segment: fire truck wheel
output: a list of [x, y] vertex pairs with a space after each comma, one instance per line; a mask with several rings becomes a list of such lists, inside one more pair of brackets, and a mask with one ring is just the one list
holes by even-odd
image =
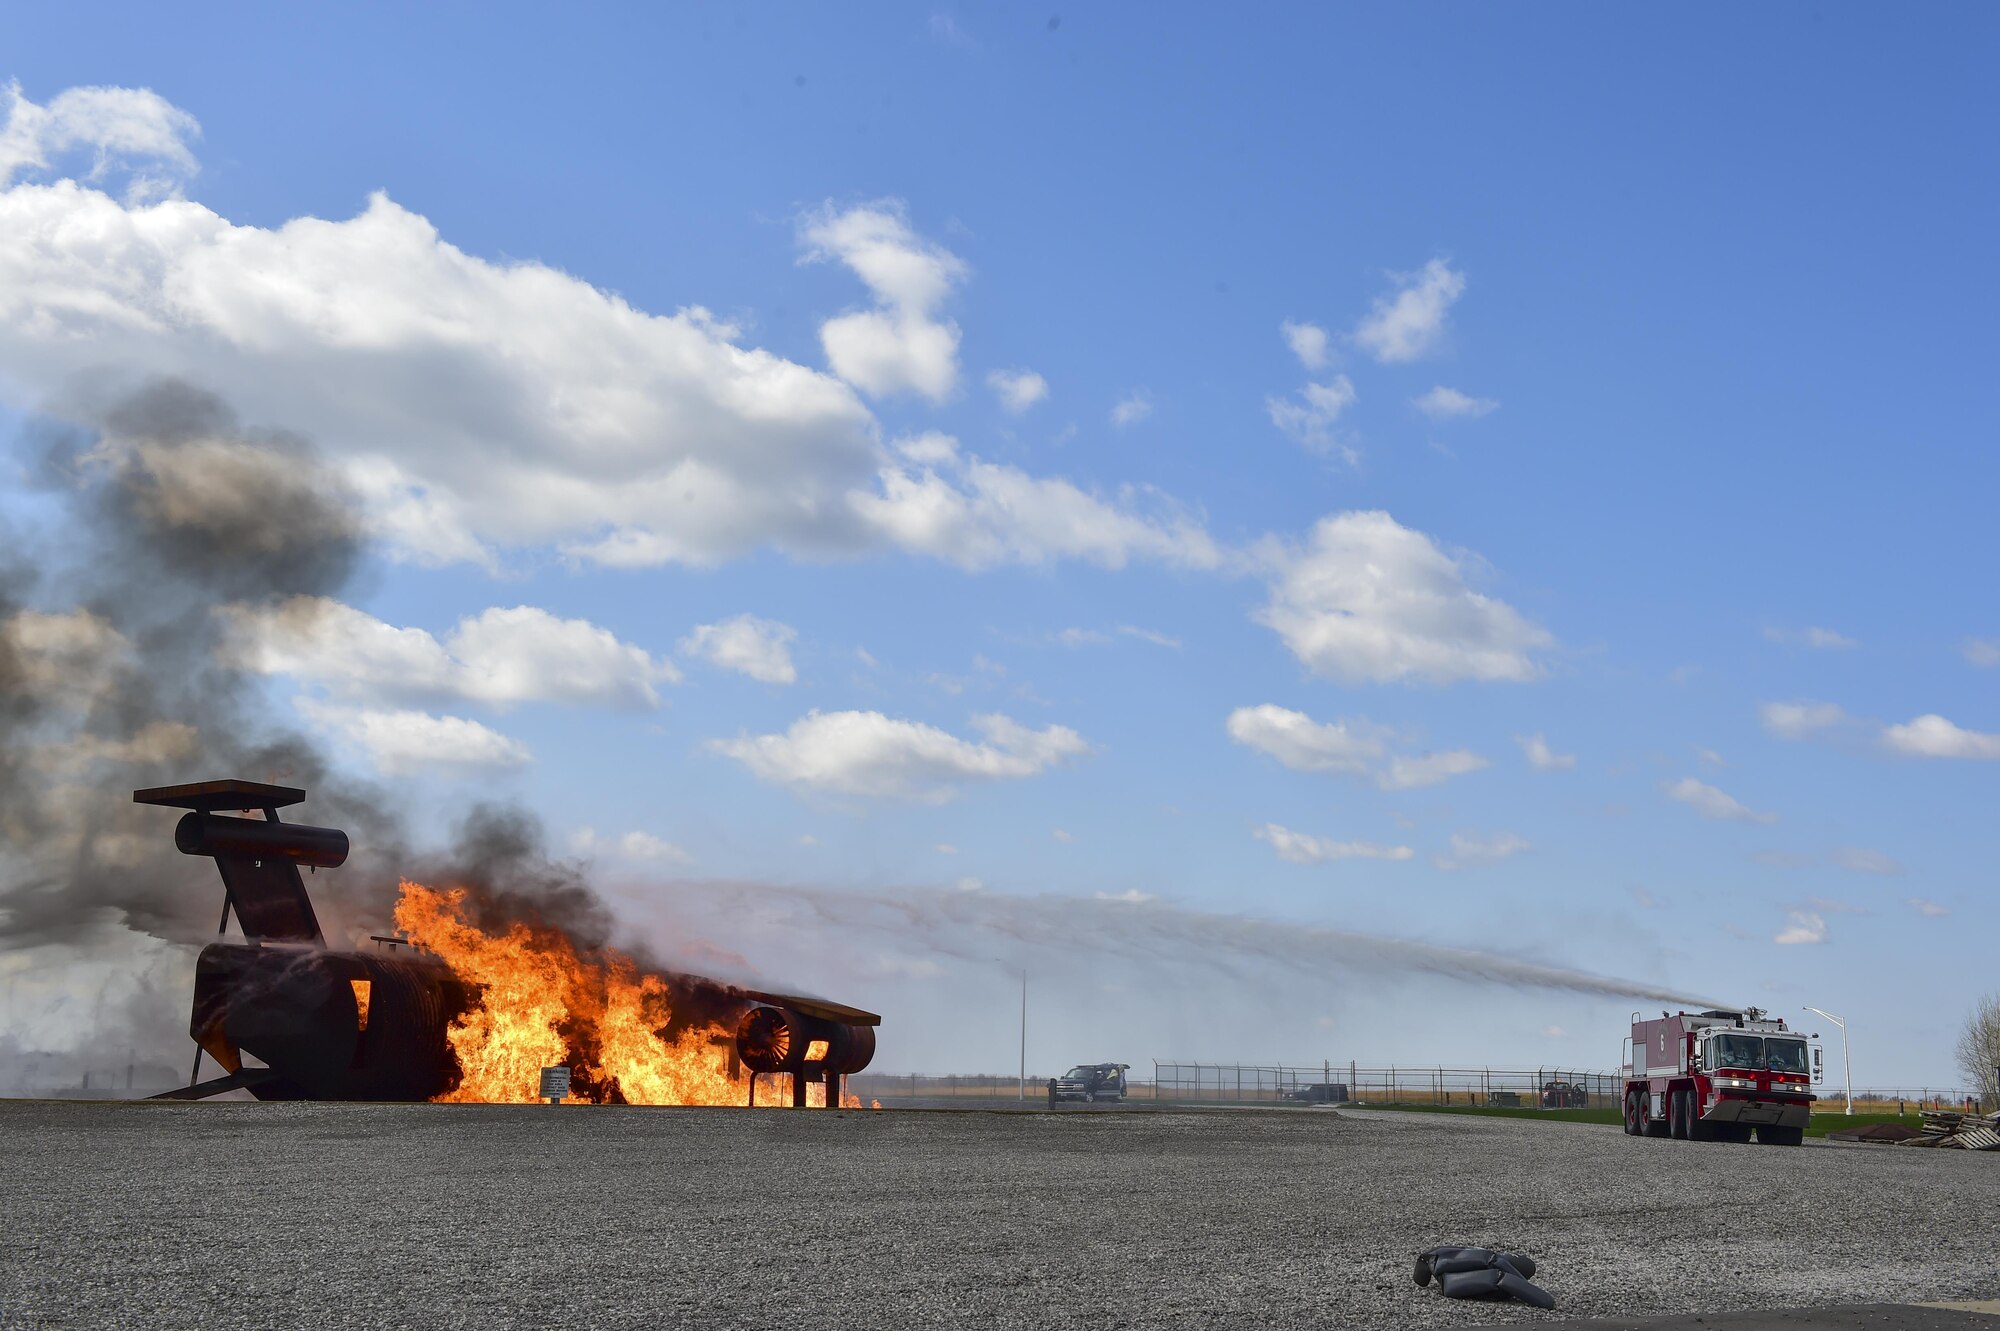
[[1628, 1091], [1624, 1101], [1624, 1131], [1626, 1135], [1638, 1136], [1642, 1129], [1638, 1096], [1636, 1092]]
[[1653, 1138], [1663, 1138], [1670, 1135], [1671, 1114], [1664, 1118], [1654, 1119], [1650, 1116], [1651, 1108], [1651, 1097], [1650, 1092], [1641, 1091], [1642, 1096], [1644, 1135]]

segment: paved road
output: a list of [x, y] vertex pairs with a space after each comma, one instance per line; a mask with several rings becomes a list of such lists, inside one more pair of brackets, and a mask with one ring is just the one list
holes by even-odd
[[[1993, 1241], [2000, 1155], [1812, 1145], [1793, 1149], [1632, 1139], [1603, 1126], [1356, 1112], [995, 1114], [396, 1106], [0, 1102], [0, 1328], [63, 1328], [912, 1327], [1466, 1327], [1502, 1322], [2000, 1296]], [[1560, 1312], [1448, 1302], [1409, 1281], [1410, 1254], [1443, 1242], [1515, 1247], [1537, 1257]]]

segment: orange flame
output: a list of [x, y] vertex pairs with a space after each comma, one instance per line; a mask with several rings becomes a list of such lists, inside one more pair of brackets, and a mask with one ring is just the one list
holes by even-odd
[[372, 991], [372, 981], [367, 979], [351, 979], [349, 983], [354, 996], [357, 1012], [357, 1030], [363, 1032], [367, 1031]]
[[[436, 1098], [445, 1102], [534, 1103], [541, 1067], [570, 1066], [574, 1101], [682, 1105], [745, 1105], [751, 1071], [729, 1069], [734, 1032], [717, 1022], [691, 1026], [670, 1041], [660, 1034], [672, 1023], [672, 993], [663, 977], [642, 971], [630, 957], [611, 949], [585, 955], [559, 930], [516, 922], [502, 935], [487, 934], [469, 921], [465, 888], [440, 891], [405, 879], [393, 918], [412, 942], [438, 955], [475, 993], [471, 1006], [447, 1032], [462, 1075], [456, 1088]], [[759, 1105], [790, 1103], [782, 1078], [766, 1077], [757, 1097]], [[824, 1085], [808, 1085], [808, 1104], [824, 1106]], [[843, 1094], [842, 1107], [861, 1107], [857, 1097]]]

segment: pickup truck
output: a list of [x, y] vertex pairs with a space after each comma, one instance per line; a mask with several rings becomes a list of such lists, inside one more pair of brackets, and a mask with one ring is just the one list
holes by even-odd
[[1059, 1078], [1051, 1078], [1048, 1084], [1049, 1103], [1054, 1104], [1059, 1100], [1104, 1101], [1123, 1101], [1127, 1089], [1125, 1075], [1129, 1065], [1105, 1063], [1075, 1066]]

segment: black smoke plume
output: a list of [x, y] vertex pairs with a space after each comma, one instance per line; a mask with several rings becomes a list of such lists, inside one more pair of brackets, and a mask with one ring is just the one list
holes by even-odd
[[[346, 827], [373, 858], [395, 853], [403, 838], [379, 793], [333, 773], [313, 743], [263, 713], [260, 690], [218, 659], [220, 606], [275, 604], [293, 596], [330, 596], [346, 588], [359, 567], [364, 543], [353, 497], [304, 440], [284, 433], [246, 429], [219, 398], [184, 383], [159, 380], [120, 394], [82, 395], [64, 407], [65, 424], [39, 421], [24, 434], [26, 468], [59, 512], [50, 528], [28, 537], [0, 579], [0, 857], [0, 945], [75, 942], [112, 923], [171, 942], [195, 942], [214, 932], [219, 900], [208, 864], [164, 853], [160, 811], [130, 805], [133, 788], [227, 775], [305, 786], [316, 817]], [[341, 882], [380, 884], [364, 865]]]

